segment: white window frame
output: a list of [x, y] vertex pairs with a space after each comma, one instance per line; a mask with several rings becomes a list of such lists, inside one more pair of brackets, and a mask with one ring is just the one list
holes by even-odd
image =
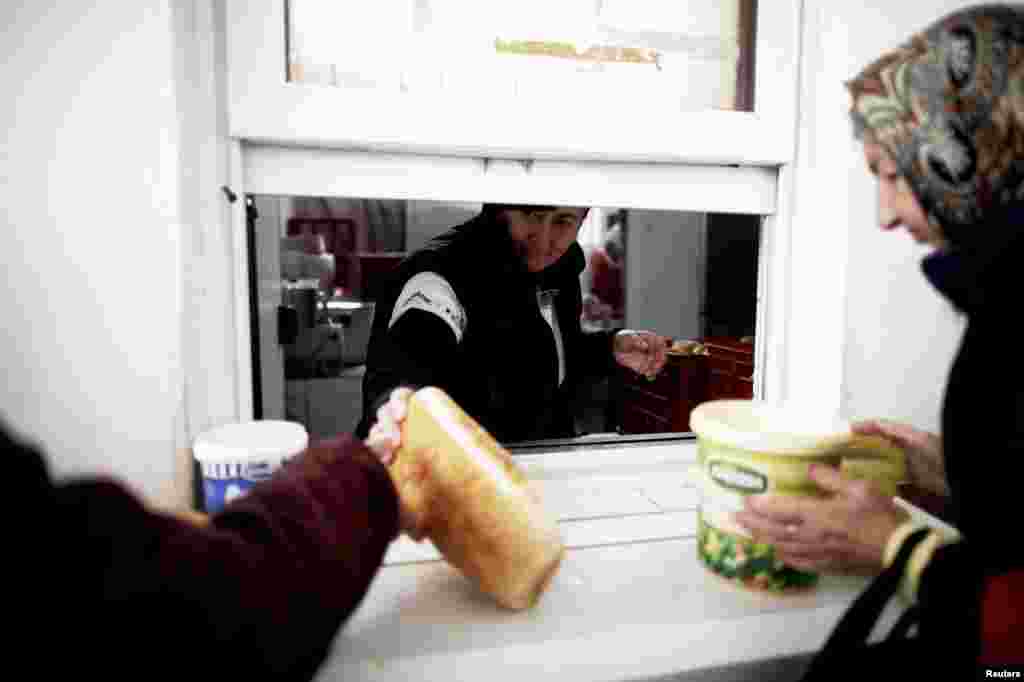
[[[367, 115], [343, 118], [324, 114], [346, 94], [342, 89], [285, 83], [284, 0], [225, 0], [229, 125], [232, 142], [232, 187], [237, 193], [468, 201], [517, 201], [693, 211], [752, 213], [764, 216], [758, 292], [754, 388], [757, 397], [778, 401], [791, 398], [793, 389], [820, 388], [839, 371], [831, 356], [815, 367], [795, 360], [790, 341], [812, 327], [810, 311], [793, 310], [793, 287], [812, 269], [792, 242], [793, 180], [798, 165], [794, 152], [798, 113], [800, 34], [805, 31], [801, 0], [762, 0], [759, 4], [756, 100], [762, 104], [756, 113], [704, 112], [675, 114], [674, 125], [682, 125], [668, 150], [659, 135], [604, 141], [595, 147], [552, 143], [543, 131], [533, 130], [518, 140], [485, 141], [481, 129], [457, 131], [452, 127], [392, 119], [372, 122]], [[236, 293], [240, 296], [235, 318], [239, 419], [252, 418], [252, 375], [246, 283], [248, 262], [244, 211], [237, 204], [234, 211]], [[839, 331], [824, 329], [826, 341]]]
[[637, 110], [637, 122], [624, 124], [618, 111], [604, 114], [599, 107], [587, 107], [584, 117], [577, 110], [518, 106], [516, 102], [482, 103], [475, 109], [465, 105], [449, 106], [442, 100], [415, 94], [393, 94], [287, 82], [285, 0], [226, 0], [228, 28], [229, 128], [235, 138], [282, 144], [493, 158], [624, 161], [778, 166], [794, 159], [801, 0], [762, 0], [758, 3], [755, 66], [755, 112]]
[[[756, 214], [764, 216], [758, 291], [758, 314], [756, 330], [754, 393], [758, 397], [781, 398], [788, 287], [787, 269], [789, 210], [777, 168], [589, 162], [484, 160], [465, 158], [349, 151], [235, 142], [234, 173], [246, 193], [260, 195], [345, 197], [438, 200], [465, 202], [532, 202], [625, 208]], [[250, 347], [247, 305], [238, 305], [239, 395], [251, 394], [253, 375], [245, 349]], [[245, 210], [236, 209], [236, 284], [242, 291], [247, 279]], [[765, 362], [770, 352], [773, 363]]]

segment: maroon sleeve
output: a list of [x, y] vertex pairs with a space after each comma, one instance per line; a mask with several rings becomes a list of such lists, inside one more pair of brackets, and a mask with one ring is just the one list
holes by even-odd
[[273, 478], [229, 505], [204, 528], [149, 510], [117, 483], [95, 480], [37, 488], [36, 507], [49, 511], [25, 545], [38, 570], [29, 570], [26, 577], [53, 610], [48, 613], [33, 612], [36, 638], [63, 650], [79, 672], [120, 673], [141, 665], [148, 671], [204, 680], [222, 675], [310, 679], [329, 652], [338, 630], [362, 600], [398, 527], [397, 497], [387, 471], [361, 442], [348, 436], [310, 449]]

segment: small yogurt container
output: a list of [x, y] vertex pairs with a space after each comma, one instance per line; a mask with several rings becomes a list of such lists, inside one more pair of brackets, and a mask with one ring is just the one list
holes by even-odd
[[244, 495], [258, 482], [269, 479], [286, 462], [306, 449], [309, 439], [305, 428], [299, 423], [275, 420], [261, 420], [227, 424], [200, 434], [193, 443], [193, 452], [202, 472], [205, 512], [216, 513], [233, 500]]

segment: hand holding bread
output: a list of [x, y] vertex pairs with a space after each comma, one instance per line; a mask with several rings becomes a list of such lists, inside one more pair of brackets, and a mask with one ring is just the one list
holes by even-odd
[[505, 449], [440, 389], [428, 387], [414, 393], [398, 388], [378, 413], [378, 422], [372, 427], [366, 443], [385, 461], [400, 498], [403, 530], [415, 538], [428, 537], [446, 559], [504, 607], [515, 609], [531, 607], [546, 588], [560, 564], [564, 549], [556, 522], [542, 508], [539, 497]]
[[400, 387], [393, 390], [388, 400], [377, 411], [377, 420], [371, 427], [365, 442], [368, 447], [375, 452], [385, 465], [390, 465], [398, 448], [401, 444], [401, 426], [406, 417], [408, 401], [413, 392], [410, 388]]
[[[402, 427], [408, 412], [408, 403], [413, 393], [412, 389], [401, 387], [393, 390], [388, 400], [377, 410], [377, 419], [368, 433], [365, 443], [390, 470], [394, 479], [394, 473], [390, 468], [402, 443]], [[423, 538], [425, 521], [423, 512], [429, 506], [430, 488], [430, 463], [433, 457], [425, 457], [414, 467], [409, 467], [404, 470], [401, 480], [394, 481], [399, 494], [400, 516], [400, 530], [419, 542]]]

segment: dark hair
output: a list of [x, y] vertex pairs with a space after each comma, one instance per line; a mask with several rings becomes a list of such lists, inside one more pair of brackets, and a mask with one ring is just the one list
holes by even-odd
[[[516, 210], [529, 212], [536, 211], [553, 211], [564, 207], [557, 205], [514, 204], [484, 203], [480, 214], [492, 218], [498, 215], [501, 211], [510, 210]], [[583, 218], [585, 218], [590, 209], [586, 206]]]

